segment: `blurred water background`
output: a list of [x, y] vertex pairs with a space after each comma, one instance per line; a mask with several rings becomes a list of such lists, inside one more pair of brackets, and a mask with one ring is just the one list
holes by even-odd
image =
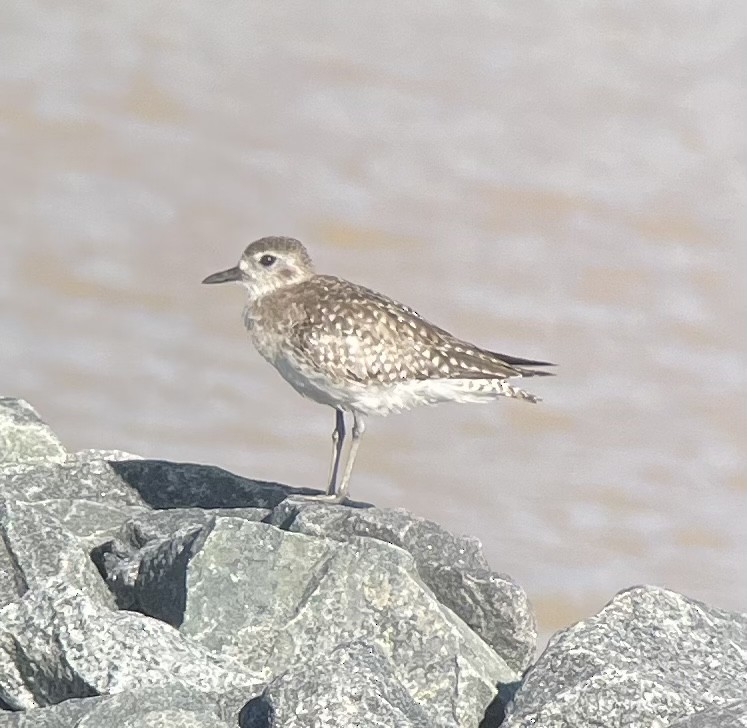
[[249, 346], [240, 323], [242, 292], [234, 287], [200, 287], [203, 276], [234, 264], [246, 243], [265, 234], [291, 234], [307, 242], [319, 270], [347, 277], [393, 295], [453, 332], [493, 350], [558, 362], [558, 377], [530, 383], [545, 400], [539, 407], [506, 400], [489, 406], [445, 406], [369, 422], [353, 482], [353, 496], [384, 506], [399, 506], [482, 540], [492, 567], [510, 574], [529, 592], [544, 635], [598, 609], [621, 588], [640, 583], [662, 584], [725, 608], [747, 610], [745, 479], [745, 27], [741, 2], [706, 0], [673, 3], [501, 2], [224, 2], [142, 0], [114, 3], [3, 0], [0, 17], [0, 393], [30, 399], [70, 448], [121, 448], [149, 457], [213, 463], [251, 477], [322, 488], [328, 464], [333, 411], [299, 398]]

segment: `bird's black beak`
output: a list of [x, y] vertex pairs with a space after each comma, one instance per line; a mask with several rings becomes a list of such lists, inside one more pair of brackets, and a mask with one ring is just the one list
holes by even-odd
[[238, 266], [226, 270], [215, 273], [205, 278], [202, 282], [204, 284], [215, 284], [229, 282], [235, 282], [242, 279], [242, 272]]

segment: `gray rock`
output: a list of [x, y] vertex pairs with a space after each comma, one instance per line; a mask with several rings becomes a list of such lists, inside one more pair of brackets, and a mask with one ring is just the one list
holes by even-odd
[[118, 530], [116, 538], [107, 541], [92, 550], [92, 557], [122, 609], [131, 609], [164, 621], [176, 627], [181, 626], [186, 600], [186, 561], [201, 545], [214, 524], [216, 516], [225, 513], [253, 521], [260, 521], [270, 512], [266, 509], [239, 508], [207, 510], [193, 508], [143, 512], [129, 520]]
[[[255, 705], [254, 716], [295, 715], [294, 704], [325, 708], [337, 700], [337, 723], [349, 725], [351, 709], [366, 725], [476, 725], [495, 696], [497, 684], [515, 682], [534, 654], [535, 624], [524, 593], [507, 577], [490, 571], [476, 540], [454, 537], [436, 525], [401, 511], [383, 511], [364, 504], [329, 506], [285, 500], [290, 495], [316, 492], [242, 478], [214, 467], [143, 459], [118, 451], [83, 451], [70, 456], [28, 403], [0, 399], [0, 491], [6, 499], [0, 513], [0, 612], [0, 706], [13, 709], [64, 704], [32, 711], [41, 726], [54, 709], [61, 726], [68, 717], [76, 725], [223, 725], [227, 720], [204, 695], [239, 690], [246, 699], [258, 693], [266, 680], [282, 675]], [[155, 703], [143, 698], [143, 689], [186, 690], [195, 701], [161, 696]], [[100, 575], [104, 575], [118, 606], [144, 615], [112, 611], [113, 600]]]
[[[401, 678], [409, 691], [428, 693], [435, 718], [452, 709], [453, 693], [457, 694], [456, 706], [477, 719], [494, 696], [496, 683], [517, 681], [522, 669], [507, 664], [436, 598], [422, 581], [412, 557], [383, 540], [383, 534], [408, 545], [420, 558], [420, 568], [430, 575], [438, 572], [438, 559], [451, 562], [452, 569], [475, 567], [466, 580], [484, 572], [491, 579], [476, 541], [455, 539], [434, 525], [400, 512], [353, 511], [366, 517], [356, 522], [349, 518], [347, 535], [341, 520], [334, 538], [325, 534], [336, 526], [332, 518], [322, 528], [311, 519], [302, 523], [313, 534], [283, 530], [250, 521], [268, 512], [261, 510], [206, 510], [192, 508], [153, 512], [134, 518], [123, 527], [118, 538], [94, 550], [94, 559], [118, 598], [119, 607], [137, 610], [171, 624], [212, 651], [233, 655], [255, 672], [261, 671], [268, 678], [358, 638], [386, 645], [403, 672], [421, 673], [416, 681]], [[292, 529], [300, 525], [299, 504], [278, 507], [269, 517]], [[351, 509], [308, 506], [310, 514]], [[216, 513], [249, 515], [249, 519], [221, 516]], [[518, 607], [527, 603], [521, 592]], [[356, 525], [365, 536], [354, 535]]]
[[43, 422], [34, 408], [24, 400], [5, 397], [0, 397], [0, 463], [7, 465], [12, 463], [51, 462], [63, 462], [67, 455], [66, 450], [48, 425]]
[[157, 689], [150, 691], [130, 691], [99, 699], [95, 706], [74, 724], [74, 728], [223, 728], [236, 725], [236, 721], [229, 722], [221, 718], [214, 706], [209, 705], [208, 696], [182, 690]]
[[[552, 728], [606, 725], [667, 726], [702, 711], [717, 709], [732, 710], [731, 702], [747, 696], [747, 615], [732, 613], [710, 607], [673, 592], [653, 587], [637, 587], [619, 594], [598, 614], [557, 634], [538, 661], [529, 671], [511, 706], [505, 728], [534, 725]], [[694, 722], [693, 726], [713, 724]]]
[[126, 716], [119, 715], [113, 716], [111, 722], [103, 724], [94, 718], [93, 722], [86, 717], [75, 728], [99, 728], [104, 724], [109, 728], [173, 728], [177, 726], [181, 728], [226, 728], [227, 724], [204, 711], [187, 711], [179, 709], [156, 709], [146, 712], [140, 709], [134, 715]]
[[16, 712], [0, 712], [0, 728], [76, 728], [78, 723], [101, 697], [82, 699], [71, 699], [50, 707], [38, 708]]
[[[17, 570], [12, 555], [0, 539], [0, 609], [15, 600], [24, 590], [24, 585], [16, 580]], [[2, 703], [0, 703], [0, 709], [2, 709]]]
[[239, 692], [223, 695], [197, 692], [173, 684], [163, 687], [133, 689], [111, 695], [77, 699], [73, 698], [51, 706], [10, 713], [0, 713], [0, 728], [111, 728], [127, 726], [151, 728], [181, 728], [188, 725], [197, 728], [224, 728], [237, 726], [239, 712], [250, 694]]
[[116, 473], [109, 461], [82, 459], [73, 454], [64, 462], [36, 463], [28, 464], [24, 463], [7, 465], [0, 469], [0, 486], [5, 497], [30, 502], [53, 500], [73, 501], [80, 500], [96, 502], [113, 506], [134, 506], [147, 509], [148, 505], [134, 487]]
[[88, 462], [96, 460], [101, 461], [119, 461], [142, 460], [142, 456], [125, 451], [114, 449], [87, 449], [75, 452], [74, 457], [80, 462]]
[[473, 720], [461, 723], [435, 721], [412, 697], [403, 687], [392, 662], [378, 649], [361, 642], [353, 642], [339, 647], [277, 677], [259, 697], [249, 702], [241, 712], [239, 722], [241, 728], [347, 728], [351, 726], [365, 726], [369, 728], [426, 728], [449, 727], [476, 724]]
[[[215, 522], [215, 511], [196, 508], [179, 508], [177, 509], [147, 511], [127, 521], [120, 529], [118, 536], [121, 541], [136, 551], [154, 543], [159, 543], [170, 538], [177, 532], [205, 527], [212, 528]], [[260, 509], [253, 520], [261, 520], [261, 514], [265, 513], [265, 509]]]
[[37, 501], [38, 505], [59, 521], [67, 530], [78, 538], [83, 546], [89, 549], [115, 537], [126, 522], [153, 512], [145, 506], [127, 505], [95, 501], [81, 498], [55, 498]]
[[236, 662], [224, 656], [216, 655], [184, 639], [176, 630], [161, 622], [138, 614], [110, 611], [63, 581], [55, 580], [29, 591], [20, 600], [0, 610], [0, 700], [13, 709], [26, 709], [53, 704], [72, 698], [89, 697], [145, 687], [175, 685], [191, 691], [220, 693], [232, 688], [243, 688], [249, 696], [257, 693], [263, 688], [263, 681]]
[[71, 533], [78, 537], [82, 546], [89, 549], [114, 536], [125, 521], [150, 509], [137, 492], [114, 472], [107, 461], [90, 458], [91, 453], [70, 455], [64, 462], [0, 463], [0, 491], [6, 499], [36, 504], [61, 523]]
[[747, 728], [747, 698], [740, 700], [732, 701], [719, 706], [707, 708], [676, 722], [669, 724], [668, 728]]
[[15, 588], [6, 592], [0, 591], [0, 607], [14, 601], [28, 590], [38, 588], [48, 580], [58, 577], [103, 605], [114, 606], [114, 600], [79, 540], [37, 504], [32, 504], [21, 501], [5, 500], [0, 503], [0, 552], [4, 552], [6, 556], [0, 556], [0, 563], [6, 563]]
[[520, 676], [450, 610], [442, 606], [420, 578], [411, 556], [400, 548], [369, 538], [353, 538], [346, 542], [280, 530], [270, 525], [231, 518], [218, 518], [200, 550], [188, 561], [186, 581], [188, 588], [182, 633], [213, 651], [240, 659], [251, 671], [266, 670], [271, 677], [358, 639], [378, 646], [391, 658], [398, 680], [416, 701], [424, 705], [431, 720], [467, 726], [476, 724], [495, 695], [497, 682], [513, 682]]
[[405, 510], [341, 508], [337, 506], [296, 501], [284, 501], [274, 509], [269, 521], [291, 531], [346, 541], [360, 537], [372, 538], [401, 547], [411, 554], [421, 577], [443, 605], [450, 608], [504, 659], [515, 671], [522, 672], [533, 662], [536, 646], [536, 622], [525, 592], [509, 577], [490, 570], [477, 539], [452, 535], [436, 523], [414, 516]]

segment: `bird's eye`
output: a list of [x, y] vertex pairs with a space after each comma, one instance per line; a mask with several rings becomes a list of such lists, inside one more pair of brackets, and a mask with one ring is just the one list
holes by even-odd
[[277, 260], [276, 256], [269, 254], [263, 254], [259, 259], [260, 264], [265, 267], [269, 267], [273, 265]]

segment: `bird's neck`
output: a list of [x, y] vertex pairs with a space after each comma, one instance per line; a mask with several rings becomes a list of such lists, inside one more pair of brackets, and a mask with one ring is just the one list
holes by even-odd
[[255, 323], [260, 322], [273, 311], [277, 312], [283, 309], [286, 305], [286, 300], [288, 296], [292, 297], [294, 289], [300, 284], [295, 283], [291, 285], [282, 286], [270, 291], [257, 295], [250, 294], [247, 298], [245, 303], [243, 315], [244, 321], [247, 328], [251, 328]]

